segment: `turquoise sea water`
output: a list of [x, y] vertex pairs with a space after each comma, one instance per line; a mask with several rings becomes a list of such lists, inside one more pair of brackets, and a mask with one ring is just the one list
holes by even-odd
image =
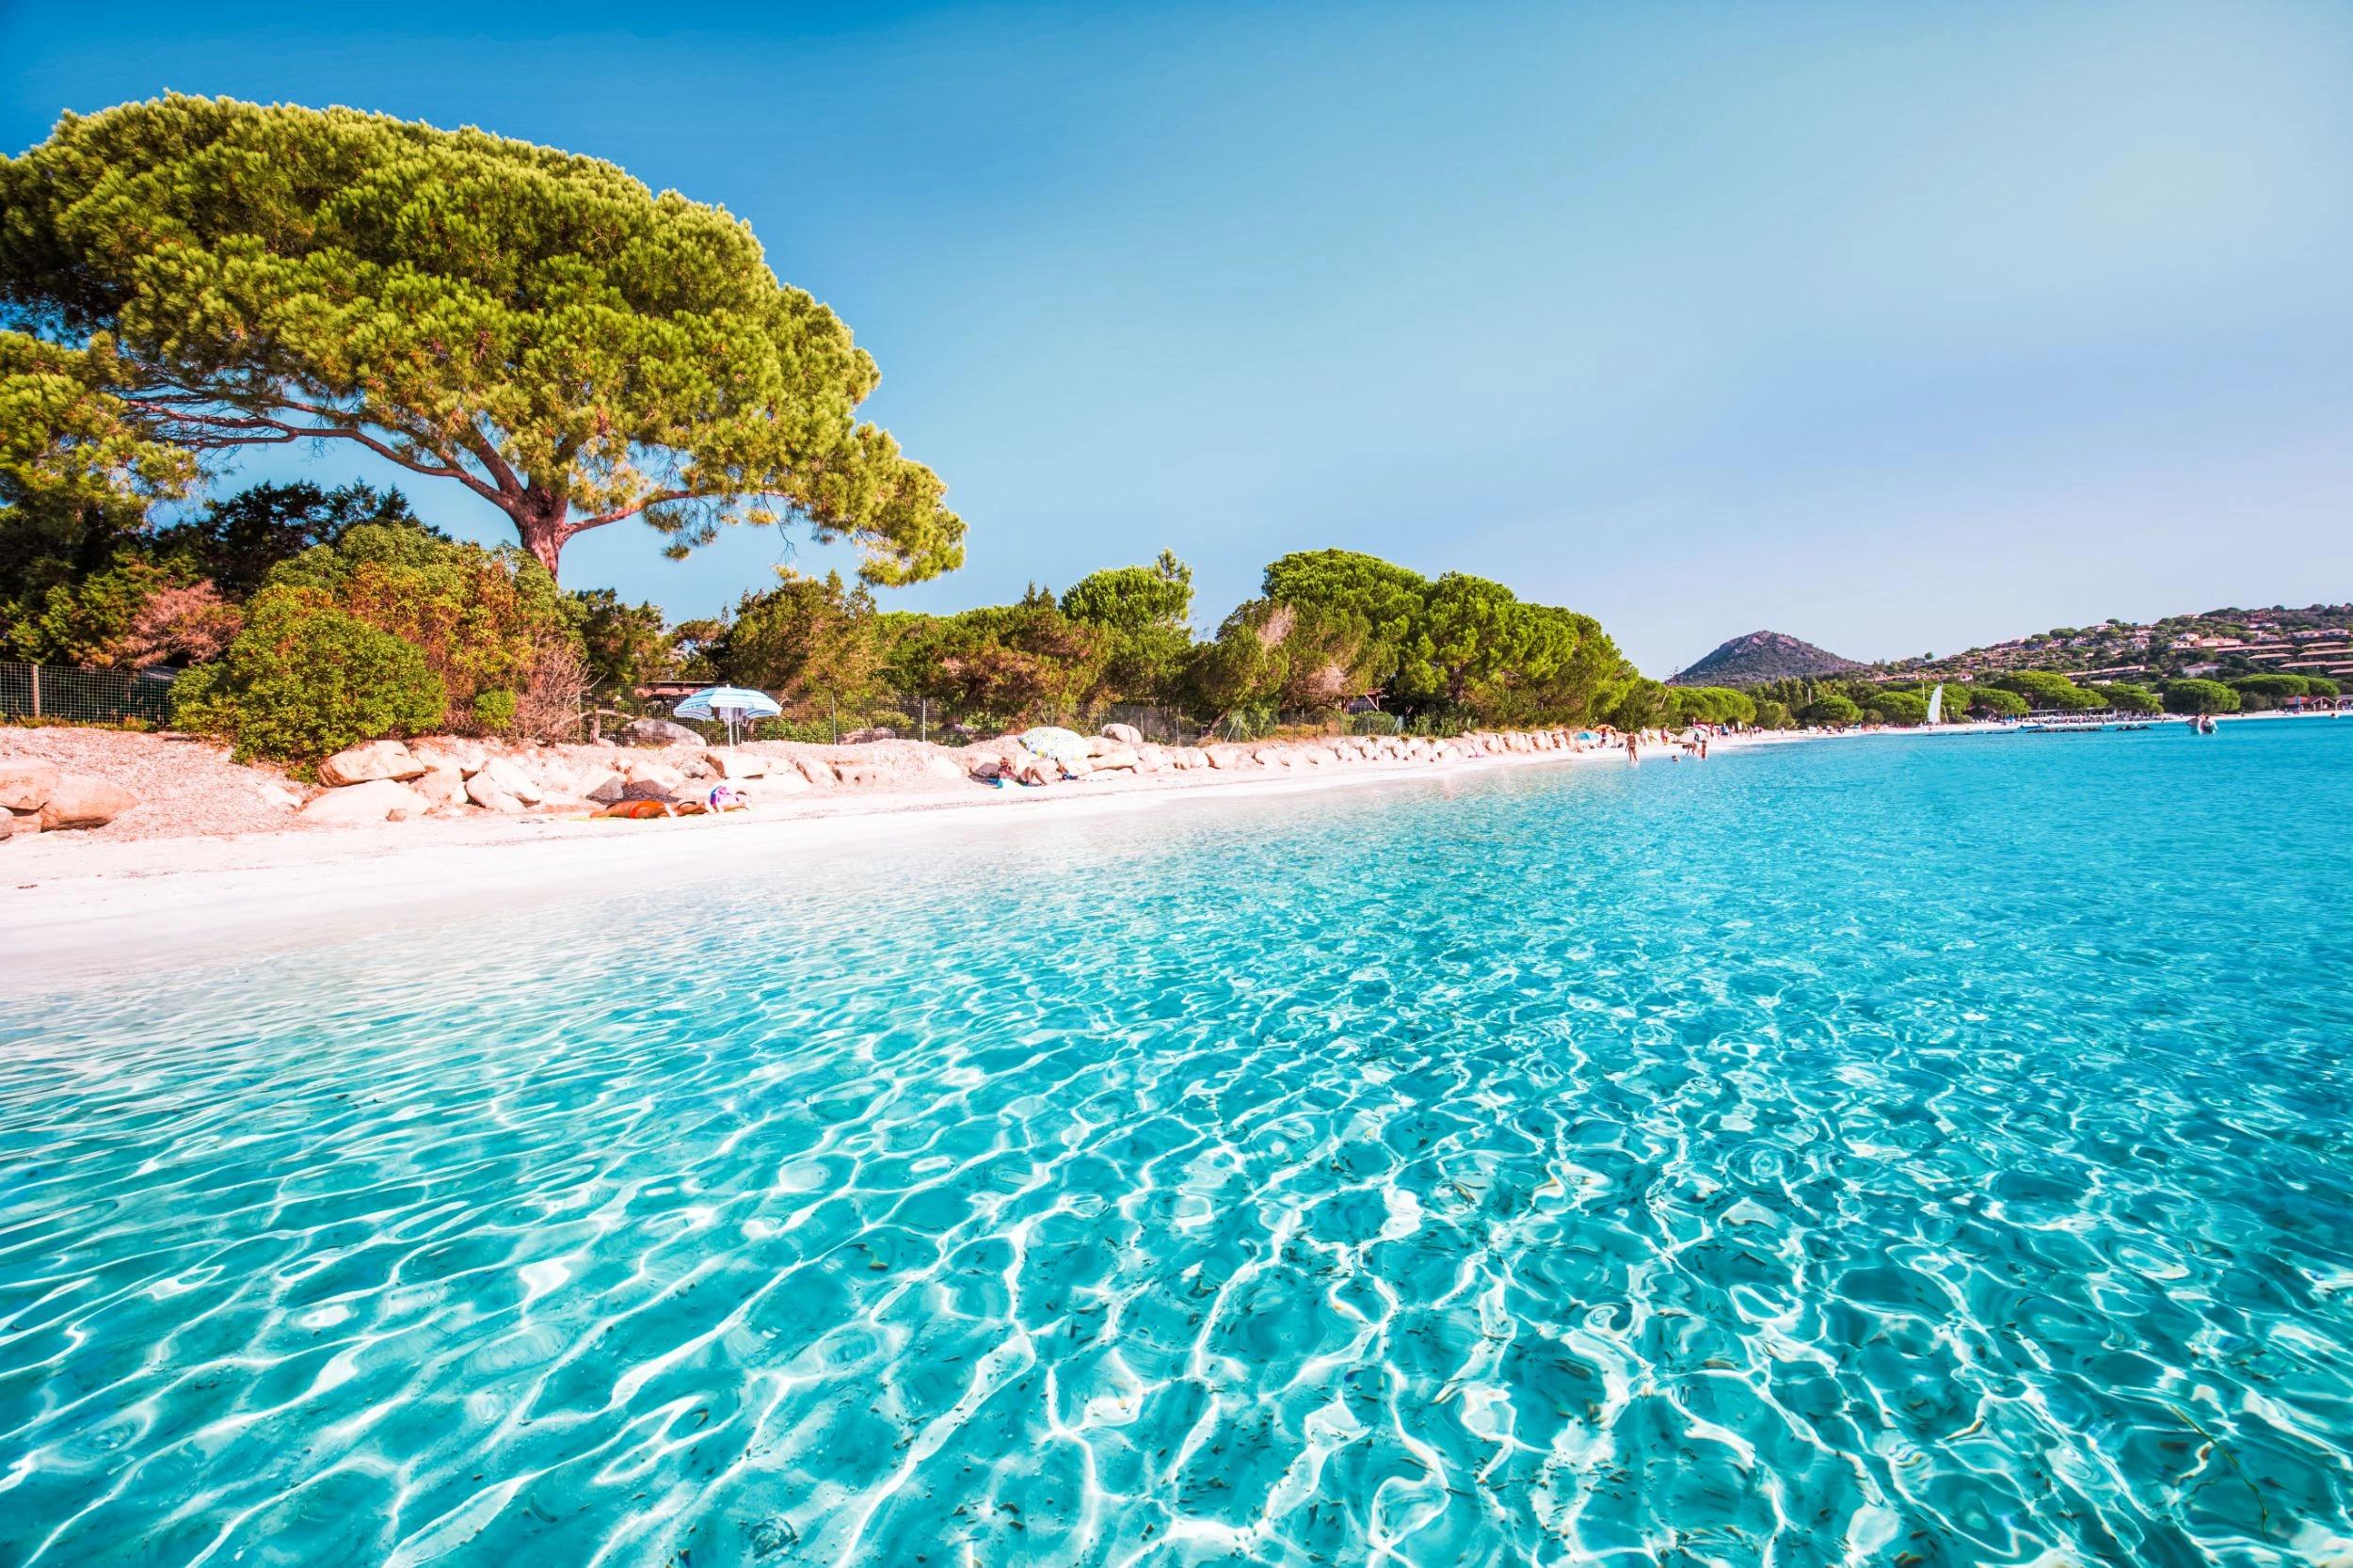
[[1238, 800], [923, 838], [900, 850], [742, 860], [650, 886], [95, 983], [56, 980], [0, 1000], [0, 1563], [916, 1563], [2285, 1564], [2353, 1560], [2353, 722], [2104, 736], [1889, 739]]

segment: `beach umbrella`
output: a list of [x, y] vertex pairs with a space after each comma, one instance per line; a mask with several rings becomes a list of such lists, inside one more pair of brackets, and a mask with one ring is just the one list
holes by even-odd
[[676, 705], [673, 712], [680, 717], [702, 720], [716, 719], [726, 723], [729, 745], [735, 743], [738, 725], [747, 720], [777, 716], [781, 711], [778, 704], [763, 693], [739, 687], [720, 686], [696, 692]]
[[1576, 733], [1575, 739], [1579, 742], [1597, 742], [1601, 737], [1593, 730], [1581, 729]]
[[1067, 763], [1085, 760], [1088, 742], [1073, 730], [1060, 727], [1041, 726], [1024, 731], [1019, 738], [1023, 746], [1032, 753]]

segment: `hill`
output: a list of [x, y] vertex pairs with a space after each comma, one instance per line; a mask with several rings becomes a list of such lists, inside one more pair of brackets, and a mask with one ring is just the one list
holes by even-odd
[[1881, 679], [1980, 680], [2022, 669], [2044, 670], [2080, 680], [2140, 681], [2209, 675], [2224, 678], [2274, 671], [2319, 675], [2339, 680], [2353, 678], [2353, 603], [2318, 603], [2303, 607], [2224, 608], [2138, 623], [2111, 618], [2086, 627], [2062, 627], [1942, 657], [1931, 655], [1879, 663], [1872, 671]]
[[1833, 676], [1862, 671], [1865, 666], [1787, 634], [1760, 630], [1727, 641], [1671, 679], [1670, 684], [1685, 686], [1737, 686], [1785, 679]]

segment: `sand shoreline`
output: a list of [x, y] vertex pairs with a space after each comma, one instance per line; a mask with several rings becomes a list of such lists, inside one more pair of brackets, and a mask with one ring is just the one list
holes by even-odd
[[[795, 849], [901, 841], [920, 834], [981, 834], [1004, 824], [1158, 809], [1180, 801], [1258, 797], [1402, 782], [1433, 782], [1533, 765], [1625, 766], [1622, 751], [1515, 752], [1433, 762], [1322, 767], [1277, 774], [1199, 771], [953, 794], [881, 791], [834, 797], [794, 796], [739, 817], [648, 823], [538, 818], [414, 822], [308, 832], [79, 843], [50, 834], [10, 847], [0, 889], [0, 974], [31, 975], [92, 958], [120, 963], [126, 945], [147, 961], [162, 953], [276, 942], [356, 918], [416, 920], [433, 909], [523, 901], [629, 874], [679, 875], [720, 853], [747, 861]], [[1729, 751], [1828, 737], [1784, 733], [1719, 740], [1711, 749]]]

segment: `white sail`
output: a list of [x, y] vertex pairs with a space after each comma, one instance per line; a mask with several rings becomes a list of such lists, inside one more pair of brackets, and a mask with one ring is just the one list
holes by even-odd
[[1926, 723], [1931, 725], [1941, 723], [1941, 708], [1943, 685], [1940, 681], [1932, 690], [1928, 705]]

